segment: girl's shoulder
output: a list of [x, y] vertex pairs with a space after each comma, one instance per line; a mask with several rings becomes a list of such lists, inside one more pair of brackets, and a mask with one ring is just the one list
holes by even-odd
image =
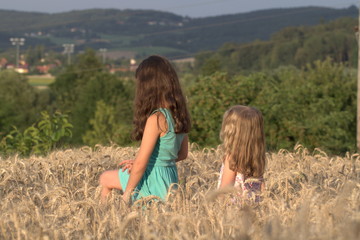
[[167, 119], [165, 113], [159, 109], [158, 109], [154, 111], [153, 112], [148, 118], [148, 121], [150, 121], [154, 123], [156, 123], [156, 125], [162, 133], [163, 132], [167, 132], [168, 126]]

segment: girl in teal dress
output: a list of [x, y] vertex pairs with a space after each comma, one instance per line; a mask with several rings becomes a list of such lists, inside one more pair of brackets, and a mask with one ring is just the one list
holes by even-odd
[[141, 140], [140, 148], [135, 159], [136, 160], [124, 160], [118, 165], [123, 165], [122, 169], [106, 171], [100, 175], [100, 184], [102, 187], [101, 198], [104, 202], [113, 188], [124, 191], [123, 197], [124, 201], [128, 202], [137, 200], [147, 196], [156, 196], [165, 201], [170, 185], [178, 183], [178, 175], [175, 163], [186, 158], [188, 153], [188, 138], [187, 134], [190, 129], [190, 120], [185, 101], [176, 72], [167, 59], [159, 56], [150, 56], [141, 63], [136, 71], [136, 89], [134, 109], [134, 125], [133, 136], [134, 140]]

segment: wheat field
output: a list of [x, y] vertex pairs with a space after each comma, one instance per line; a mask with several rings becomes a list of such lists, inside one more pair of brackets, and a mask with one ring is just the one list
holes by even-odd
[[178, 163], [178, 168], [180, 181], [178, 190], [171, 195], [166, 203], [154, 202], [146, 207], [139, 204], [128, 207], [122, 202], [120, 191], [114, 191], [107, 204], [99, 204], [100, 189], [98, 185], [99, 175], [105, 170], [116, 168], [118, 163], [124, 159], [133, 159], [137, 149], [132, 147], [100, 146], [55, 151], [44, 157], [33, 156], [26, 158], [15, 156], [0, 159], [0, 239], [347, 239], [360, 239], [360, 164], [359, 155], [330, 156], [318, 149], [311, 153], [300, 145], [290, 152], [281, 150], [277, 153], [267, 153], [266, 186], [260, 203], [245, 202], [241, 205], [228, 203], [228, 194], [221, 194], [216, 188], [222, 153], [220, 148], [214, 149], [201, 149], [192, 145], [188, 159]]

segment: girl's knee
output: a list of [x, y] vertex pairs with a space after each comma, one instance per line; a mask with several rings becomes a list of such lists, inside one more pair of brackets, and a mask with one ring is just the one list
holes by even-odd
[[99, 180], [99, 184], [102, 186], [106, 186], [108, 181], [109, 175], [108, 177], [109, 173], [108, 171], [105, 172], [103, 172], [100, 176]]
[[108, 171], [104, 172], [100, 175], [99, 182], [99, 183], [102, 187], [113, 188], [121, 189], [120, 181], [118, 175], [118, 171], [116, 170], [112, 170], [114, 171]]

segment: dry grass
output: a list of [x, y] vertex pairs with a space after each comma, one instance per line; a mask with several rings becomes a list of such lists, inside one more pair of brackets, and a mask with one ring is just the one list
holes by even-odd
[[347, 155], [343, 157], [331, 157], [318, 150], [311, 154], [298, 145], [293, 152], [282, 151], [268, 154], [268, 165], [266, 175], [266, 189], [263, 194], [263, 201], [259, 204], [230, 205], [214, 191], [217, 183], [221, 152], [217, 149], [208, 149], [200, 150], [193, 147], [188, 159], [179, 164], [180, 189], [166, 204], [156, 203], [147, 208], [126, 207], [121, 200], [119, 192], [114, 192], [108, 205], [99, 205], [98, 175], [105, 170], [115, 168], [121, 159], [132, 159], [137, 149], [131, 148], [109, 147], [98, 146], [94, 149], [86, 148], [56, 151], [45, 157], [32, 157], [25, 159], [16, 156], [0, 160], [0, 239], [348, 239], [360, 239], [360, 166], [359, 155]]

